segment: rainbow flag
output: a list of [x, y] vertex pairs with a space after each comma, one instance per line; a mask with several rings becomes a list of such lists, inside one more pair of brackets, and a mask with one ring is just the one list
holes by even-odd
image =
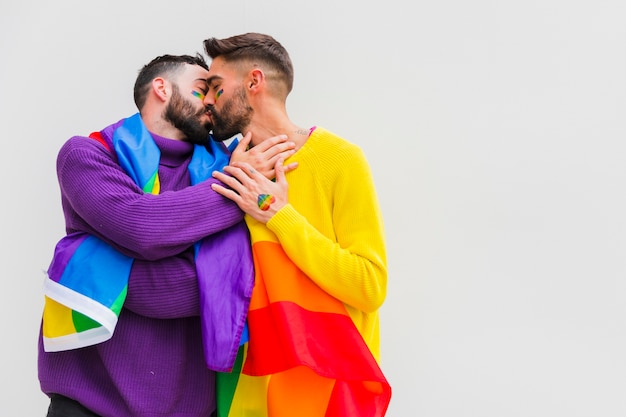
[[385, 415], [391, 396], [391, 388], [375, 359], [340, 301], [328, 295], [291, 262], [274, 236], [262, 225], [249, 220], [255, 269], [255, 282], [248, 317], [249, 341], [241, 347], [232, 373], [218, 373], [217, 385], [218, 417], [241, 417], [245, 416], [266, 417], [345, 417], [349, 416], [378, 417]]
[[[127, 279], [132, 265], [133, 259], [123, 255], [96, 237], [83, 233], [75, 233], [65, 236], [56, 246], [52, 262], [48, 270], [48, 279], [44, 281], [45, 304], [43, 316], [43, 340], [46, 351], [59, 351], [87, 346], [108, 340], [112, 336], [127, 290]], [[98, 267], [106, 264], [106, 268]]]
[[[103, 342], [111, 338], [126, 296], [128, 279], [134, 259], [127, 257], [96, 237], [81, 232], [67, 235], [57, 243], [44, 285], [45, 300], [42, 326], [44, 349], [51, 352], [79, 348]], [[248, 231], [244, 223], [240, 223], [203, 239], [195, 245], [196, 264], [199, 286], [203, 345], [207, 366], [216, 371], [228, 371], [233, 367], [244, 329], [254, 278]], [[119, 163], [126, 172], [145, 193], [160, 194], [159, 171], [160, 151], [138, 113], [89, 136], [111, 150], [103, 135], [110, 138]], [[196, 145], [188, 168], [193, 185], [210, 178], [214, 170], [220, 170], [229, 162], [229, 152], [238, 142], [233, 142], [230, 149], [210, 139], [207, 147]]]

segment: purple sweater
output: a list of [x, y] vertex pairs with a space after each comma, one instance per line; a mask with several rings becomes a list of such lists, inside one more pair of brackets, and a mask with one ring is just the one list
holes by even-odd
[[206, 236], [229, 227], [243, 220], [243, 214], [234, 203], [211, 190], [212, 179], [192, 187], [187, 169], [193, 152], [192, 144], [152, 135], [161, 152], [159, 171], [162, 192], [158, 195], [145, 194], [117, 164], [114, 154], [92, 138], [73, 137], [66, 142], [58, 154], [57, 171], [67, 232], [84, 231], [102, 239], [123, 253], [135, 258], [129, 279], [128, 293], [113, 336], [110, 340], [94, 346], [62, 352], [44, 352], [40, 335], [38, 365], [41, 389], [45, 394], [58, 393], [74, 399], [102, 417], [208, 417], [215, 408], [214, 373], [207, 368], [203, 354], [200, 322], [198, 285], [194, 263], [193, 243]]

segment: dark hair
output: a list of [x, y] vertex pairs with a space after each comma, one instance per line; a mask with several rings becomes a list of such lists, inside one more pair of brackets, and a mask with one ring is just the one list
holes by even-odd
[[188, 55], [163, 55], [155, 58], [140, 70], [134, 86], [134, 100], [138, 109], [141, 110], [145, 103], [151, 82], [157, 77], [165, 75], [171, 75], [175, 73], [186, 64], [201, 66], [208, 71], [208, 66], [203, 56], [198, 53], [194, 56]]
[[204, 40], [204, 47], [207, 54], [210, 58], [214, 59], [219, 56], [227, 62], [244, 62], [252, 65], [261, 64], [277, 72], [279, 81], [281, 81], [286, 89], [285, 96], [292, 90], [293, 86], [294, 73], [292, 61], [287, 51], [279, 42], [269, 35], [258, 33], [247, 33], [222, 39], [212, 38]]

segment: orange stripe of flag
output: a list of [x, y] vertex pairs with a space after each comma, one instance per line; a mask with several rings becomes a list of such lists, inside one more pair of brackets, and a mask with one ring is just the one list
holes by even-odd
[[[278, 243], [262, 241], [254, 243], [252, 247], [255, 263], [256, 278], [250, 306], [250, 311], [267, 306], [270, 302], [291, 301], [308, 310], [323, 312], [329, 312], [347, 315], [344, 305], [338, 300], [330, 296], [320, 288], [298, 268], [292, 262]], [[268, 279], [264, 277], [276, 277], [276, 279]]]

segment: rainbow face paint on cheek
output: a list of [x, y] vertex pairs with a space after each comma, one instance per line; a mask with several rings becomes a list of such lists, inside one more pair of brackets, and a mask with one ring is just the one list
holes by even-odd
[[205, 95], [197, 91], [194, 90], [190, 93], [192, 93], [192, 95], [200, 99], [200, 100], [204, 100], [205, 96]]
[[217, 101], [219, 97], [223, 94], [223, 89], [220, 89], [220, 90], [216, 92], [215, 97], [215, 101]]

